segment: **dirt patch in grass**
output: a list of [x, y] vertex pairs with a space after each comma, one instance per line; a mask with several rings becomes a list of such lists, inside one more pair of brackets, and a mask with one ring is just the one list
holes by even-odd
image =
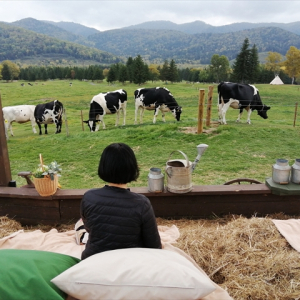
[[[212, 122], [211, 125], [212, 126], [206, 129], [203, 129], [203, 133], [208, 134], [210, 134], [216, 131], [218, 126], [219, 126], [219, 123], [217, 122]], [[181, 131], [187, 134], [197, 134], [198, 128], [196, 127], [183, 127], [182, 126]]]

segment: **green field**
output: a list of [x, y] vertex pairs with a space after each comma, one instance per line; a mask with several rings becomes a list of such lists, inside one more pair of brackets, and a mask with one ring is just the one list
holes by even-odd
[[[296, 158], [300, 158], [300, 119], [299, 114], [294, 128], [295, 105], [300, 95], [299, 87], [290, 85], [277, 86], [267, 85], [257, 85], [264, 104], [271, 106], [267, 120], [262, 119], [255, 111], [251, 117], [252, 125], [246, 124], [246, 112], [241, 123], [235, 123], [239, 110], [229, 109], [226, 117], [228, 125], [217, 125], [217, 84], [214, 85], [212, 116], [212, 128], [205, 128], [208, 132], [203, 134], [187, 133], [186, 128], [193, 128], [197, 127], [199, 89], [204, 89], [207, 98], [209, 84], [193, 84], [179, 83], [165, 85], [172, 93], [177, 101], [183, 108], [180, 122], [176, 121], [170, 113], [166, 113], [166, 123], [162, 122], [161, 115], [158, 116], [156, 124], [152, 124], [153, 112], [145, 111], [143, 125], [134, 125], [134, 92], [139, 86], [132, 84], [120, 84], [110, 85], [104, 83], [74, 81], [72, 87], [67, 80], [39, 82], [30, 87], [26, 82], [23, 88], [19, 82], [8, 83], [0, 82], [2, 106], [43, 103], [57, 99], [63, 103], [66, 111], [68, 134], [64, 121], [61, 134], [55, 134], [55, 125], [48, 125], [48, 135], [33, 134], [30, 123], [20, 124], [13, 123], [14, 136], [8, 140], [8, 148], [13, 180], [17, 181], [18, 187], [27, 183], [16, 174], [21, 171], [33, 171], [38, 165], [40, 152], [43, 156], [46, 164], [56, 159], [63, 169], [60, 181], [62, 188], [89, 188], [101, 186], [103, 182], [97, 177], [97, 168], [101, 152], [109, 143], [122, 142], [129, 144], [135, 151], [141, 170], [139, 180], [130, 184], [130, 186], [146, 186], [150, 167], [160, 167], [163, 171], [172, 151], [180, 150], [187, 154], [190, 161], [194, 161], [197, 154], [196, 146], [202, 142], [209, 145], [192, 175], [194, 185], [218, 185], [232, 179], [245, 177], [263, 181], [272, 175], [272, 166], [278, 157], [288, 159], [291, 166]], [[89, 103], [93, 96], [99, 93], [124, 88], [128, 94], [127, 115], [126, 126], [115, 127], [116, 115], [105, 115], [106, 130], [101, 127], [98, 132], [90, 133], [86, 124], [83, 131], [81, 121], [81, 110], [85, 121], [88, 117]], [[165, 86], [160, 82], [148, 83], [142, 87]], [[171, 158], [183, 158], [178, 151]]]

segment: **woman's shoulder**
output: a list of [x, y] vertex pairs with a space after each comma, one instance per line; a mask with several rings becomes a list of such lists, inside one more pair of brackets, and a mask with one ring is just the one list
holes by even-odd
[[87, 190], [84, 194], [84, 196], [88, 195], [101, 193], [101, 191], [102, 191], [104, 187], [100, 187], [102, 188], [94, 188]]

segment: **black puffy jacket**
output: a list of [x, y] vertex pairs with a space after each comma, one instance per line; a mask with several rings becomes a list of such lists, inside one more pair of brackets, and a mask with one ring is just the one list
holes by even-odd
[[129, 189], [125, 189], [106, 185], [102, 188], [89, 190], [85, 193], [81, 202], [81, 216], [85, 227], [89, 235], [88, 241], [85, 249], [82, 254], [82, 260], [94, 254], [105, 251], [126, 248], [142, 247], [147, 248], [161, 248], [161, 242], [153, 209], [148, 198], [143, 195], [131, 192]]

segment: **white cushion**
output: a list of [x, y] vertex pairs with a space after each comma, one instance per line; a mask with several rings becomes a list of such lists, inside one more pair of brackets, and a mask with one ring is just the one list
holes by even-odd
[[65, 271], [53, 279], [51, 281], [64, 292], [76, 298], [89, 300], [104, 299], [122, 299], [139, 300], [144, 299], [151, 300], [168, 299], [177, 300], [186, 300], [199, 299], [213, 292], [216, 288], [214, 284], [206, 275], [202, 273], [188, 260], [179, 254], [166, 250], [142, 248], [130, 248], [103, 252], [91, 256]]

